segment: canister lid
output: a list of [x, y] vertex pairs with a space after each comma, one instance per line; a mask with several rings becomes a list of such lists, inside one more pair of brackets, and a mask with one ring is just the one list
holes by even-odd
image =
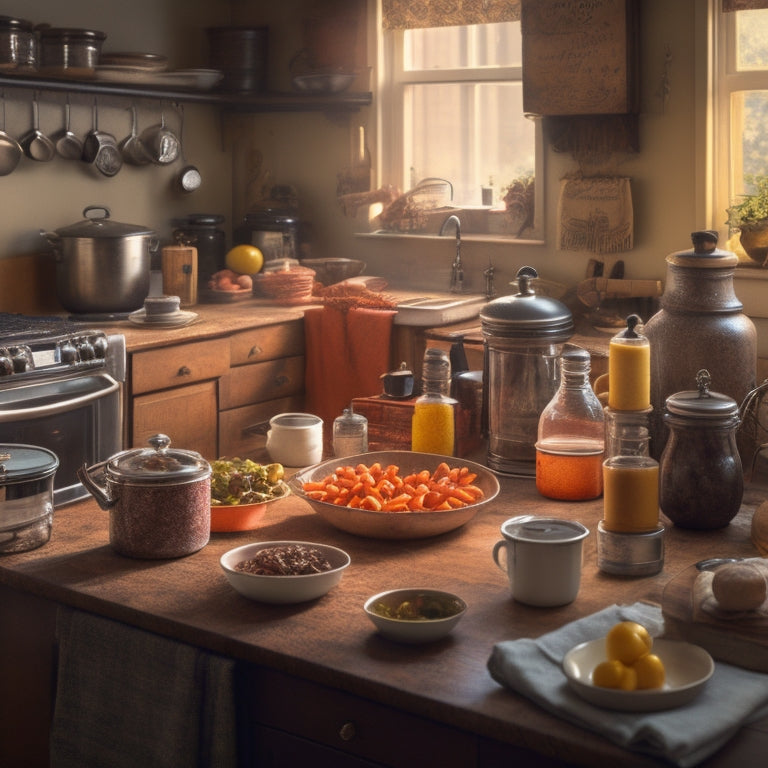
[[[101, 206], [93, 205], [85, 208], [83, 212], [84, 220], [56, 230], [56, 234], [61, 237], [96, 238], [121, 238], [132, 235], [154, 235], [153, 231], [143, 226], [117, 222], [110, 219], [110, 212], [108, 208]], [[100, 216], [95, 212], [101, 212]]]
[[3, 15], [0, 15], [0, 29], [16, 31], [27, 31], [31, 32], [33, 30], [34, 26], [33, 22], [21, 19], [19, 19]]
[[511, 338], [540, 338], [552, 342], [566, 341], [574, 334], [574, 324], [572, 312], [561, 302], [554, 298], [536, 295], [530, 281], [538, 277], [536, 270], [528, 265], [520, 269], [517, 274], [519, 292], [515, 295], [499, 297], [486, 304], [480, 312], [481, 326], [484, 334], [488, 335]]
[[46, 478], [55, 472], [59, 465], [59, 459], [54, 453], [44, 448], [25, 444], [0, 444], [0, 482], [18, 482]]
[[667, 264], [678, 266], [704, 268], [718, 268], [734, 266], [738, 263], [738, 258], [733, 252], [717, 248], [719, 234], [713, 230], [702, 230], [691, 233], [693, 248], [688, 250], [675, 252], [666, 257]]
[[114, 478], [129, 482], [160, 484], [169, 484], [200, 479], [210, 475], [211, 468], [208, 462], [197, 452], [178, 449], [170, 449], [170, 438], [163, 434], [158, 434], [148, 439], [150, 447], [125, 451], [109, 459], [106, 466], [107, 473]]
[[185, 217], [172, 219], [171, 223], [174, 228], [201, 228], [208, 229], [224, 223], [225, 219], [224, 215], [218, 214], [212, 214], [200, 213], [198, 214], [190, 214]]
[[673, 415], [700, 419], [715, 420], [726, 420], [734, 416], [738, 416], [739, 408], [737, 403], [727, 395], [709, 390], [711, 378], [709, 372], [705, 369], [701, 369], [697, 374], [696, 378], [698, 389], [678, 392], [667, 397], [665, 404], [667, 412]]

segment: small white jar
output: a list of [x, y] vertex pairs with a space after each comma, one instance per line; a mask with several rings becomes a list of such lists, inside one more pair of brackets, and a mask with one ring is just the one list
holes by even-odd
[[322, 460], [323, 450], [323, 420], [316, 415], [305, 413], [283, 413], [270, 418], [270, 429], [267, 433], [266, 447], [272, 461], [290, 467], [303, 467], [318, 463]]

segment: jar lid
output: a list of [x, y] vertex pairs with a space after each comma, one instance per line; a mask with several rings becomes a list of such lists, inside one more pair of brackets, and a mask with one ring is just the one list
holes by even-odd
[[54, 28], [51, 27], [40, 30], [41, 39], [53, 39], [64, 42], [73, 41], [102, 41], [106, 39], [106, 33], [100, 31], [75, 28]]
[[[142, 226], [117, 222], [110, 219], [110, 210], [103, 206], [92, 205], [85, 208], [83, 212], [84, 220], [56, 230], [56, 234], [61, 237], [100, 238], [121, 238], [133, 235], [154, 235], [153, 231]], [[88, 215], [100, 211], [100, 216]]]
[[17, 482], [41, 479], [52, 475], [59, 466], [59, 459], [54, 453], [44, 448], [25, 444], [0, 444], [0, 483]]
[[108, 460], [106, 467], [109, 474], [124, 481], [157, 484], [167, 484], [190, 481], [203, 478], [211, 474], [211, 466], [198, 452], [169, 448], [171, 442], [169, 437], [163, 434], [158, 434], [148, 439], [150, 447], [129, 450], [116, 455]]
[[202, 214], [190, 214], [185, 217], [172, 219], [171, 223], [174, 228], [193, 227], [198, 227], [205, 228], [214, 227], [225, 222], [225, 216], [220, 214]]
[[289, 225], [299, 223], [294, 213], [289, 210], [273, 208], [265, 208], [261, 210], [247, 213], [244, 218], [245, 225], [256, 225], [264, 226]]
[[538, 296], [531, 285], [531, 280], [539, 276], [533, 267], [524, 266], [517, 273], [519, 291], [516, 295], [500, 297], [486, 304], [480, 312], [481, 325], [484, 334], [510, 338], [540, 338], [552, 342], [565, 341], [573, 335], [574, 325], [572, 312], [561, 302], [550, 297]]
[[368, 421], [364, 415], [356, 413], [353, 410], [351, 405], [349, 409], [344, 409], [342, 414], [336, 418], [334, 423], [339, 427], [346, 429], [362, 428]]
[[32, 31], [34, 27], [33, 22], [21, 19], [19, 19], [3, 15], [0, 15], [0, 29], [8, 29], [16, 31]]
[[702, 230], [691, 233], [693, 248], [685, 251], [678, 251], [667, 256], [666, 261], [671, 265], [702, 268], [718, 268], [734, 266], [738, 263], [738, 257], [733, 252], [717, 248], [719, 234], [714, 230]]
[[697, 373], [696, 380], [699, 389], [679, 392], [668, 396], [665, 403], [667, 412], [674, 415], [695, 418], [718, 420], [726, 419], [738, 415], [739, 409], [738, 404], [727, 395], [709, 390], [711, 376], [705, 368]]

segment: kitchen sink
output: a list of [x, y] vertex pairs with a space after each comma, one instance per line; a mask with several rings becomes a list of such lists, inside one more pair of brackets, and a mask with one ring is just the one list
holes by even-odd
[[477, 317], [481, 309], [489, 300], [484, 295], [474, 294], [445, 294], [428, 296], [422, 295], [399, 298], [396, 305], [397, 313], [393, 323], [401, 325], [434, 327], [444, 325], [452, 324]]

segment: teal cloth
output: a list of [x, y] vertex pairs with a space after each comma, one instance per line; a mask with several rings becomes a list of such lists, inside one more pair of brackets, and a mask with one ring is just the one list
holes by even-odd
[[57, 634], [59, 646], [57, 687], [51, 735], [50, 764], [52, 768], [232, 768], [237, 764], [234, 686], [234, 661], [124, 624], [78, 611], [60, 608], [57, 619]]
[[496, 643], [488, 662], [489, 673], [498, 683], [526, 696], [557, 716], [598, 733], [624, 748], [653, 755], [683, 768], [695, 765], [718, 750], [744, 725], [768, 714], [768, 675], [746, 670], [716, 661], [715, 671], [702, 692], [693, 702], [676, 709], [647, 713], [610, 712], [587, 702], [569, 687], [561, 665], [565, 654], [577, 644], [603, 636], [616, 623], [626, 620], [636, 621], [647, 627], [654, 637], [663, 632], [663, 618], [659, 607], [643, 603], [625, 606], [614, 605], [535, 639], [526, 638]]

